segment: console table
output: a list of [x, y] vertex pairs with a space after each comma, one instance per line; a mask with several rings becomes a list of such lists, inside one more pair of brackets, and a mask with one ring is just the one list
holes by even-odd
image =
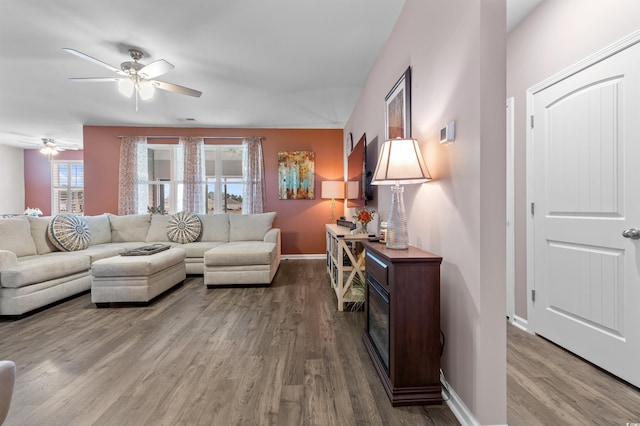
[[365, 307], [366, 317], [363, 341], [390, 400], [393, 406], [410, 405], [438, 404], [442, 403], [440, 379], [440, 271], [441, 257], [414, 247], [404, 250], [387, 249], [385, 244], [370, 242], [364, 244], [366, 255], [366, 302]]
[[360, 278], [361, 282], [365, 283], [364, 270], [364, 261], [361, 255], [363, 248], [361, 243], [375, 236], [372, 234], [358, 233], [352, 234], [349, 228], [340, 226], [335, 224], [326, 224], [326, 254], [327, 270], [337, 297], [338, 310], [343, 311], [344, 303], [353, 302], [364, 302], [364, 296], [352, 293], [352, 285], [356, 276]]

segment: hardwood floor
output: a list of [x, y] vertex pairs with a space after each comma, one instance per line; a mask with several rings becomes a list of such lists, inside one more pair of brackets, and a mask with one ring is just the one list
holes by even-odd
[[194, 277], [148, 306], [124, 306], [97, 310], [86, 294], [17, 321], [0, 321], [0, 358], [14, 360], [19, 370], [11, 408], [5, 425], [264, 425], [457, 425], [457, 421], [447, 406], [410, 407], [392, 408], [361, 340], [363, 312], [338, 312], [323, 260], [284, 260], [271, 287], [206, 289], [201, 277]]
[[524, 425], [528, 426], [543, 425], [627, 425], [640, 423], [640, 390], [623, 382], [541, 337], [529, 334], [512, 325], [508, 325], [507, 346], [507, 357], [508, 425], [513, 426]]
[[[458, 425], [447, 405], [392, 408], [360, 338], [364, 318], [362, 312], [338, 312], [322, 260], [285, 260], [271, 287], [206, 289], [201, 277], [194, 277], [146, 307], [124, 305], [108, 309], [96, 309], [86, 294], [17, 321], [0, 321], [0, 358], [17, 362], [18, 376], [11, 408], [5, 425], [265, 425]], [[628, 422], [640, 422], [640, 392], [541, 338], [508, 325], [508, 421], [510, 425], [624, 425]]]

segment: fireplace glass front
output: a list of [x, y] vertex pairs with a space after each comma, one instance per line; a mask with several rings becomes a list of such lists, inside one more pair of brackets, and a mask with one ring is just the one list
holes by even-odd
[[389, 292], [368, 273], [367, 280], [367, 303], [368, 327], [367, 332], [373, 343], [376, 351], [388, 374], [389, 371], [389, 339], [390, 331], [389, 322], [390, 316], [389, 311], [390, 307], [389, 302]]

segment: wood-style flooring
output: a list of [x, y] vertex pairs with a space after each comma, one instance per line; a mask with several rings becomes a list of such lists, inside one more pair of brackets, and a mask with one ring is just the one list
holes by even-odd
[[201, 277], [193, 277], [148, 306], [125, 306], [97, 310], [86, 294], [17, 321], [0, 321], [0, 359], [11, 359], [17, 363], [17, 380], [12, 403], [5, 425], [360, 425], [457, 425], [457, 421], [446, 405], [392, 408], [361, 340], [363, 312], [337, 312], [335, 298], [322, 260], [284, 260], [271, 287], [206, 289]]
[[512, 426], [561, 425], [618, 425], [623, 426], [640, 424], [640, 390], [618, 379], [552, 343], [538, 336], [532, 335], [509, 324], [507, 328], [507, 358], [508, 424]]
[[[364, 312], [338, 312], [323, 260], [284, 260], [271, 287], [206, 289], [201, 277], [193, 277], [148, 306], [123, 306], [96, 310], [88, 293], [14, 322], [0, 320], [0, 359], [14, 359], [19, 370], [11, 408], [5, 425], [435, 425], [459, 424], [446, 405], [392, 408], [361, 341]], [[545, 340], [508, 325], [507, 345], [508, 421], [510, 425], [623, 425], [640, 421], [640, 392]]]

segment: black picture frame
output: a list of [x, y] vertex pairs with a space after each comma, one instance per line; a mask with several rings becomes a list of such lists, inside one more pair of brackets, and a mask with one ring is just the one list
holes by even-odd
[[411, 67], [409, 66], [387, 94], [385, 98], [385, 140], [399, 138], [411, 138]]

